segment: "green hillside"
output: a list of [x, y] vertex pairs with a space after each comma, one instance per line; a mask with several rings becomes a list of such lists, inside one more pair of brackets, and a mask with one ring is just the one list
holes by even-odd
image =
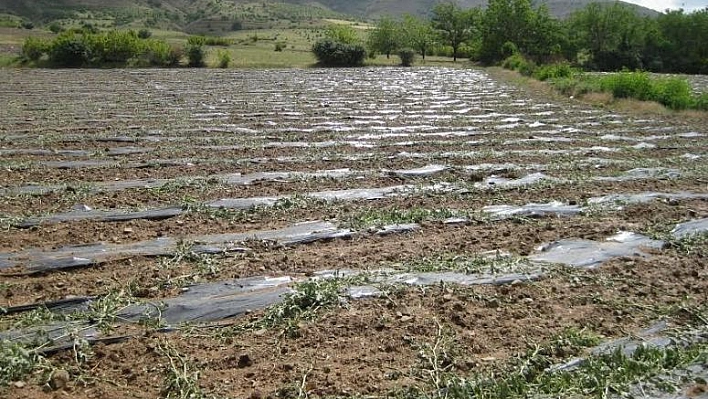
[[[350, 18], [373, 19], [382, 15], [401, 15], [406, 13], [426, 16], [437, 0], [279, 0], [235, 0], [113, 0], [108, 3], [102, 0], [0, 0], [0, 13], [11, 14], [36, 23], [46, 23], [51, 21], [92, 20], [103, 26], [138, 26], [159, 27], [190, 31], [208, 31], [215, 32], [232, 30], [236, 28], [272, 28], [326, 18]], [[546, 4], [552, 15], [564, 17], [576, 10], [584, 7], [592, 0], [539, 0]], [[485, 6], [487, 0], [458, 0], [463, 7]], [[636, 6], [644, 14], [658, 14], [652, 10]], [[614, 0], [598, 0], [608, 2]]]

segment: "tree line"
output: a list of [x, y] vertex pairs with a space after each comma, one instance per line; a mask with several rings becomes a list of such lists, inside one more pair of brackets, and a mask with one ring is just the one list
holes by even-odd
[[520, 55], [536, 63], [547, 63], [566, 61], [588, 70], [612, 71], [624, 69], [641, 69], [656, 72], [703, 74], [708, 73], [708, 14], [708, 8], [688, 13], [682, 10], [666, 12], [655, 17], [641, 15], [636, 8], [620, 3], [591, 3], [564, 20], [554, 18], [544, 5], [533, 7], [530, 0], [489, 0], [487, 8], [464, 9], [452, 1], [435, 5], [428, 20], [406, 15], [401, 20], [388, 17], [379, 18], [366, 43], [370, 52], [376, 52], [389, 56], [403, 49], [414, 49], [422, 58], [431, 53], [446, 53], [456, 59], [467, 58], [487, 64], [499, 63], [511, 55]]

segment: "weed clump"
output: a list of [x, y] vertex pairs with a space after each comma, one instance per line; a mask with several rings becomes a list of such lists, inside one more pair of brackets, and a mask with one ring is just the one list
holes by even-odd
[[34, 352], [23, 347], [19, 344], [4, 340], [0, 340], [0, 386], [5, 386], [14, 381], [19, 380], [34, 370], [38, 363], [39, 359], [38, 355]]

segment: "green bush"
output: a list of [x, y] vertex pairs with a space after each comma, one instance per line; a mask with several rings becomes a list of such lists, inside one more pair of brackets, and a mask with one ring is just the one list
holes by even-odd
[[90, 44], [85, 40], [85, 36], [69, 31], [58, 36], [51, 44], [48, 51], [49, 55], [49, 61], [56, 66], [65, 67], [79, 67], [88, 65], [92, 57]]
[[56, 22], [52, 22], [48, 27], [49, 30], [53, 33], [57, 34], [63, 31], [64, 29], [59, 23], [55, 21]]
[[24, 42], [22, 47], [21, 56], [24, 60], [36, 62], [49, 50], [49, 44], [46, 40], [39, 38], [30, 36], [26, 38]]
[[146, 29], [140, 29], [137, 34], [138, 38], [143, 39], [147, 39], [151, 37], [152, 36], [152, 32], [150, 30]]
[[320, 65], [324, 66], [341, 67], [350, 67], [362, 65], [366, 55], [366, 51], [363, 45], [357, 44], [349, 44], [342, 42], [338, 42], [331, 39], [322, 39], [315, 43], [312, 49]]
[[188, 45], [193, 45], [222, 46], [229, 46], [233, 43], [231, 39], [219, 37], [211, 36], [192, 36], [188, 38]]
[[543, 81], [551, 79], [569, 78], [578, 73], [578, 71], [572, 67], [566, 62], [562, 62], [560, 63], [550, 64], [544, 65], [537, 67], [533, 75], [537, 79]]
[[692, 102], [691, 107], [691, 108], [706, 111], [708, 111], [708, 93], [702, 93], [702, 94], [695, 96]]
[[223, 69], [228, 68], [232, 60], [232, 58], [231, 53], [225, 50], [220, 50], [217, 55], [218, 57], [219, 62], [218, 66]]
[[502, 63], [503, 68], [517, 71], [522, 74], [526, 76], [532, 76], [536, 70], [536, 66], [533, 62], [528, 60], [521, 55], [517, 53], [510, 56], [505, 59]]
[[579, 72], [571, 77], [553, 79], [552, 84], [555, 89], [564, 94], [570, 96], [576, 96], [594, 92], [601, 92], [602, 90], [599, 79], [592, 76], [583, 74]]
[[655, 100], [655, 88], [648, 74], [644, 72], [622, 72], [608, 75], [602, 78], [601, 85], [603, 90], [612, 93], [615, 98], [632, 98], [644, 101], [648, 101]]
[[517, 46], [514, 42], [506, 41], [502, 46], [501, 50], [501, 54], [506, 58], [510, 57], [513, 55], [519, 54], [519, 51]]
[[191, 67], [204, 67], [205, 63], [206, 53], [204, 49], [201, 45], [192, 44], [187, 46], [186, 53], [188, 60], [188, 65]]
[[23, 47], [23, 58], [30, 61], [38, 61], [44, 54], [48, 54], [48, 61], [50, 65], [58, 67], [107, 66], [161, 66], [165, 67], [178, 65], [183, 55], [183, 51], [178, 48], [174, 48], [162, 40], [144, 39], [139, 39], [138, 34], [133, 31], [113, 31], [97, 33], [90, 33], [73, 30], [69, 30], [60, 34], [53, 40], [49, 42], [34, 38], [27, 38]]
[[660, 103], [671, 109], [682, 110], [690, 108], [694, 101], [689, 83], [685, 79], [675, 78], [667, 78], [656, 80], [654, 84], [655, 100]]
[[276, 42], [275, 45], [274, 51], [278, 52], [282, 52], [286, 47], [286, 44], [282, 42]]
[[141, 52], [139, 56], [131, 60], [131, 65], [143, 67], [153, 66], [168, 67], [178, 66], [185, 52], [180, 47], [173, 47], [164, 41], [148, 40], [143, 43]]
[[85, 40], [90, 44], [92, 57], [91, 63], [95, 65], [126, 65], [130, 59], [142, 53], [143, 45], [137, 35], [134, 31], [112, 31], [110, 32], [105, 32], [92, 35], [84, 35]]
[[413, 63], [415, 59], [415, 51], [409, 48], [406, 48], [399, 50], [398, 54], [400, 58], [402, 67], [403, 66], [412, 66]]

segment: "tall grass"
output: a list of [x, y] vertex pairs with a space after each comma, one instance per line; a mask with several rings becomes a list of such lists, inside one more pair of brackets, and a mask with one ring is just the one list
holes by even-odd
[[611, 92], [615, 98], [630, 98], [645, 101], [655, 101], [671, 109], [678, 110], [682, 110], [690, 108], [694, 108], [695, 100], [693, 97], [689, 83], [685, 80], [677, 77], [655, 78], [644, 72], [623, 72], [600, 77], [600, 85], [603, 91]]
[[708, 92], [697, 95], [692, 93], [690, 85], [686, 79], [675, 77], [656, 77], [644, 72], [633, 72], [627, 71], [604, 75], [592, 75], [586, 74], [565, 62], [543, 65], [537, 65], [527, 59], [519, 53], [514, 53], [502, 62], [502, 68], [514, 70], [526, 76], [531, 76], [542, 81], [550, 81], [554, 87], [561, 92], [568, 95], [580, 95], [596, 92], [602, 92], [611, 93], [614, 98], [623, 98], [657, 102], [672, 110], [684, 110], [689, 109], [708, 110]]

